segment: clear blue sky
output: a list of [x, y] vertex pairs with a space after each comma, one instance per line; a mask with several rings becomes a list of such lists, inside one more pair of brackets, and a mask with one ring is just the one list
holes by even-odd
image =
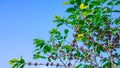
[[[65, 13], [65, 8], [66, 7], [62, 6], [62, 2], [66, 0], [0, 0], [0, 47], [0, 68], [11, 68], [8, 64], [8, 60], [12, 59], [13, 58], [20, 58], [21, 54], [26, 60], [27, 61], [32, 61], [33, 55], [32, 57], [33, 53], [32, 51], [34, 50], [33, 39], [36, 38], [47, 39], [49, 36], [48, 32], [51, 28], [55, 27], [55, 24], [53, 24], [53, 16], [58, 14], [59, 15], [64, 15]], [[24, 68], [35, 68], [33, 67], [27, 67], [27, 66]]]
[[[67, 0], [0, 0], [0, 47], [0, 68], [11, 68], [8, 64], [8, 60], [12, 59], [13, 58], [20, 58], [21, 54], [26, 60], [27, 61], [34, 61], [32, 60], [33, 56], [32, 57], [33, 53], [32, 51], [34, 50], [33, 39], [35, 38], [46, 39], [44, 40], [48, 39], [49, 35], [48, 32], [51, 28], [55, 27], [55, 24], [53, 24], [53, 16], [56, 15], [60, 15], [64, 16], [66, 14], [65, 11], [65, 6], [62, 6], [62, 2]], [[36, 68], [34, 67], [30, 67], [26, 66], [25, 68]], [[119, 9], [119, 6], [118, 7]]]

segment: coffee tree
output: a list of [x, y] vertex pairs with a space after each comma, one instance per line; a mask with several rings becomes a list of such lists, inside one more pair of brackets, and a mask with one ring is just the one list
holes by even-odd
[[[40, 65], [53, 66], [67, 68], [119, 68], [120, 66], [120, 52], [119, 54], [120, 48], [120, 17], [115, 17], [113, 13], [120, 13], [120, 10], [115, 9], [116, 6], [120, 7], [120, 1], [118, 0], [70, 0], [68, 1], [63, 3], [63, 5], [69, 5], [69, 8], [66, 9], [66, 13], [68, 13], [68, 17], [63, 17], [63, 18], [59, 16], [54, 16], [54, 21], [56, 25], [57, 23], [57, 28], [55, 28], [49, 31], [50, 37], [48, 41], [46, 41], [39, 39], [34, 39], [34, 43], [35, 47], [33, 58], [36, 59], [44, 59], [48, 62], [44, 63], [39, 63], [25, 62], [25, 61], [21, 56], [20, 60], [16, 59], [11, 59], [9, 62], [10, 65], [12, 65], [12, 68], [24, 68], [25, 65], [32, 65], [36, 66]], [[66, 26], [64, 30], [64, 32], [60, 32], [59, 29], [63, 25], [65, 25]], [[70, 33], [70, 30], [74, 30], [72, 31]], [[72, 40], [69, 39], [71, 38]]]

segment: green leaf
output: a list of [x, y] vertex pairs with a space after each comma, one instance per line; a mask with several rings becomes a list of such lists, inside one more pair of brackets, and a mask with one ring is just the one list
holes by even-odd
[[66, 56], [62, 56], [63, 60], [66, 60]]
[[70, 12], [71, 13], [75, 11], [77, 9], [73, 8], [69, 8], [65, 11], [68, 12]]
[[12, 67], [12, 68], [16, 68], [18, 65], [18, 63], [15, 63]]
[[22, 63], [17, 63], [19, 64], [15, 67], [17, 68], [21, 67]]
[[101, 5], [100, 4], [100, 3], [96, 1], [92, 1], [91, 4], [95, 6]]
[[102, 0], [103, 3], [107, 2], [107, 0]]
[[118, 18], [116, 18], [115, 21], [116, 24], [120, 24], [120, 17]]
[[48, 61], [51, 62], [51, 60], [52, 59], [48, 58]]
[[106, 58], [104, 58], [102, 62], [103, 63], [108, 62]]
[[91, 9], [96, 6], [93, 6], [95, 5], [90, 4], [89, 8]]
[[67, 18], [71, 19], [75, 19], [76, 17], [76, 15], [71, 15]]
[[64, 39], [63, 38], [63, 37], [58, 35], [54, 37], [58, 40]]
[[74, 56], [78, 56], [77, 57], [81, 56], [80, 51], [78, 50], [73, 50], [76, 52], [72, 55]]
[[103, 67], [104, 68], [112, 68], [111, 65], [111, 64], [112, 63], [108, 62], [104, 64]]
[[91, 19], [95, 16], [92, 15], [88, 15], [86, 17], [89, 19]]
[[20, 68], [24, 68], [25, 65], [23, 63], [20, 67]]
[[62, 6], [63, 5], [67, 5], [71, 3], [68, 1], [67, 2], [63, 2]]
[[104, 7], [103, 9], [103, 13], [107, 13], [112, 11], [111, 8], [107, 7]]
[[74, 4], [74, 0], [69, 0], [70, 2], [70, 4]]
[[36, 52], [40, 50], [41, 49], [37, 48], [32, 52]]
[[39, 58], [39, 54], [37, 53], [38, 54], [34, 54], [33, 57], [34, 59], [38, 59]]
[[54, 55], [57, 53], [53, 51], [52, 50], [51, 54]]
[[67, 36], [66, 34], [63, 38], [64, 38], [64, 41], [67, 37]]
[[85, 2], [87, 5], [90, 1], [91, 0], [85, 0]]
[[8, 61], [10, 62], [8, 62], [11, 66], [14, 62], [18, 62], [18, 59], [15, 58]]
[[114, 10], [111, 12], [119, 12], [120, 14], [120, 10]]
[[40, 47], [41, 48], [45, 45], [45, 41], [44, 40], [36, 39], [38, 38], [34, 39], [34, 42], [33, 43], [37, 46], [35, 47]]
[[52, 48], [51, 46], [46, 45], [43, 49], [44, 54], [48, 53], [46, 52], [51, 52]]
[[81, 58], [85, 58], [85, 56], [81, 54], [80, 55]]
[[86, 16], [92, 14], [94, 12], [92, 11], [88, 10], [90, 11], [84, 11], [82, 12], [82, 16]]
[[67, 29], [65, 29], [64, 32], [66, 34], [68, 34], [69, 30]]
[[44, 56], [39, 56], [39, 58], [46, 59], [46, 57]]
[[58, 27], [62, 26], [64, 23], [58, 23], [57, 26]]
[[120, 5], [120, 1], [118, 1], [114, 4], [116, 5]]
[[16, 59], [17, 58], [12, 59], [8, 62], [11, 66], [12, 64], [12, 68], [24, 68], [25, 62], [23, 58], [22, 57], [21, 55], [20, 60]]
[[84, 65], [84, 68], [92, 68], [88, 65]]
[[120, 59], [118, 59], [118, 65], [120, 65]]
[[61, 35], [61, 33], [57, 30], [59, 29], [55, 29], [55, 28], [49, 31], [49, 32], [52, 36], [58, 34], [56, 35]]
[[66, 49], [67, 54], [71, 49], [71, 46], [69, 45], [65, 45], [61, 47], [63, 48], [61, 49]]
[[21, 63], [25, 63], [25, 61], [22, 57], [21, 55], [19, 63], [20, 62]]
[[80, 68], [82, 65], [83, 64], [79, 64], [74, 68]]
[[38, 59], [40, 56], [40, 51], [37, 52], [37, 53], [33, 55], [34, 60], [35, 59]]
[[57, 15], [53, 15], [55, 16], [52, 18], [57, 19], [61, 19], [61, 17]]
[[101, 52], [100, 47], [96, 47], [98, 48], [96, 49], [98, 54], [100, 54], [100, 50]]
[[113, 2], [109, 2], [106, 4], [112, 6], [113, 4]]
[[47, 48], [48, 50], [48, 46], [46, 45], [43, 49], [45, 55], [48, 51]]

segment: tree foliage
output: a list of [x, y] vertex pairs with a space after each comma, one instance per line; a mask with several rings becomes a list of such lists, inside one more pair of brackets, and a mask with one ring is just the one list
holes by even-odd
[[[26, 65], [33, 65], [37, 66], [38, 65], [55, 66], [57, 67], [62, 66], [65, 68], [73, 68], [71, 67], [78, 68], [118, 68], [120, 65], [120, 53], [118, 52], [120, 48], [120, 17], [114, 17], [113, 13], [120, 13], [120, 10], [115, 9], [114, 7], [119, 6], [120, 6], [120, 1], [116, 0], [69, 0], [69, 1], [62, 3], [65, 5], [70, 5], [70, 7], [66, 9], [66, 13], [70, 14], [67, 16], [69, 17], [63, 17], [63, 18], [59, 16], [54, 16], [54, 21], [52, 21], [56, 24], [57, 28], [52, 29], [49, 31], [50, 37], [48, 41], [46, 41], [39, 39], [34, 39], [34, 43], [35, 47], [33, 58], [36, 59], [47, 59], [48, 62], [46, 64], [40, 63], [30, 63], [32, 62], [25, 63], [24, 59], [21, 58], [20, 60], [14, 59], [10, 60], [9, 62], [12, 66], [12, 68], [23, 68], [25, 64]], [[68, 29], [64, 29], [64, 32], [60, 32], [59, 29], [63, 25], [64, 25], [69, 28]], [[68, 36], [72, 37], [71, 36], [73, 37], [71, 41]], [[71, 32], [70, 31], [71, 29], [75, 31]]]

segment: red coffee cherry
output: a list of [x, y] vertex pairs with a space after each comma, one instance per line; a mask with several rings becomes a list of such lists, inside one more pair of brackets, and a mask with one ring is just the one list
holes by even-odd
[[71, 46], [75, 46], [74, 42], [72, 45], [71, 43]]
[[57, 68], [59, 65], [59, 63], [57, 63], [56, 66]]
[[49, 63], [47, 61], [46, 66], [49, 66]]
[[53, 62], [52, 61], [51, 66], [53, 66]]
[[37, 66], [38, 65], [37, 61], [35, 64], [34, 62], [34, 66]]

